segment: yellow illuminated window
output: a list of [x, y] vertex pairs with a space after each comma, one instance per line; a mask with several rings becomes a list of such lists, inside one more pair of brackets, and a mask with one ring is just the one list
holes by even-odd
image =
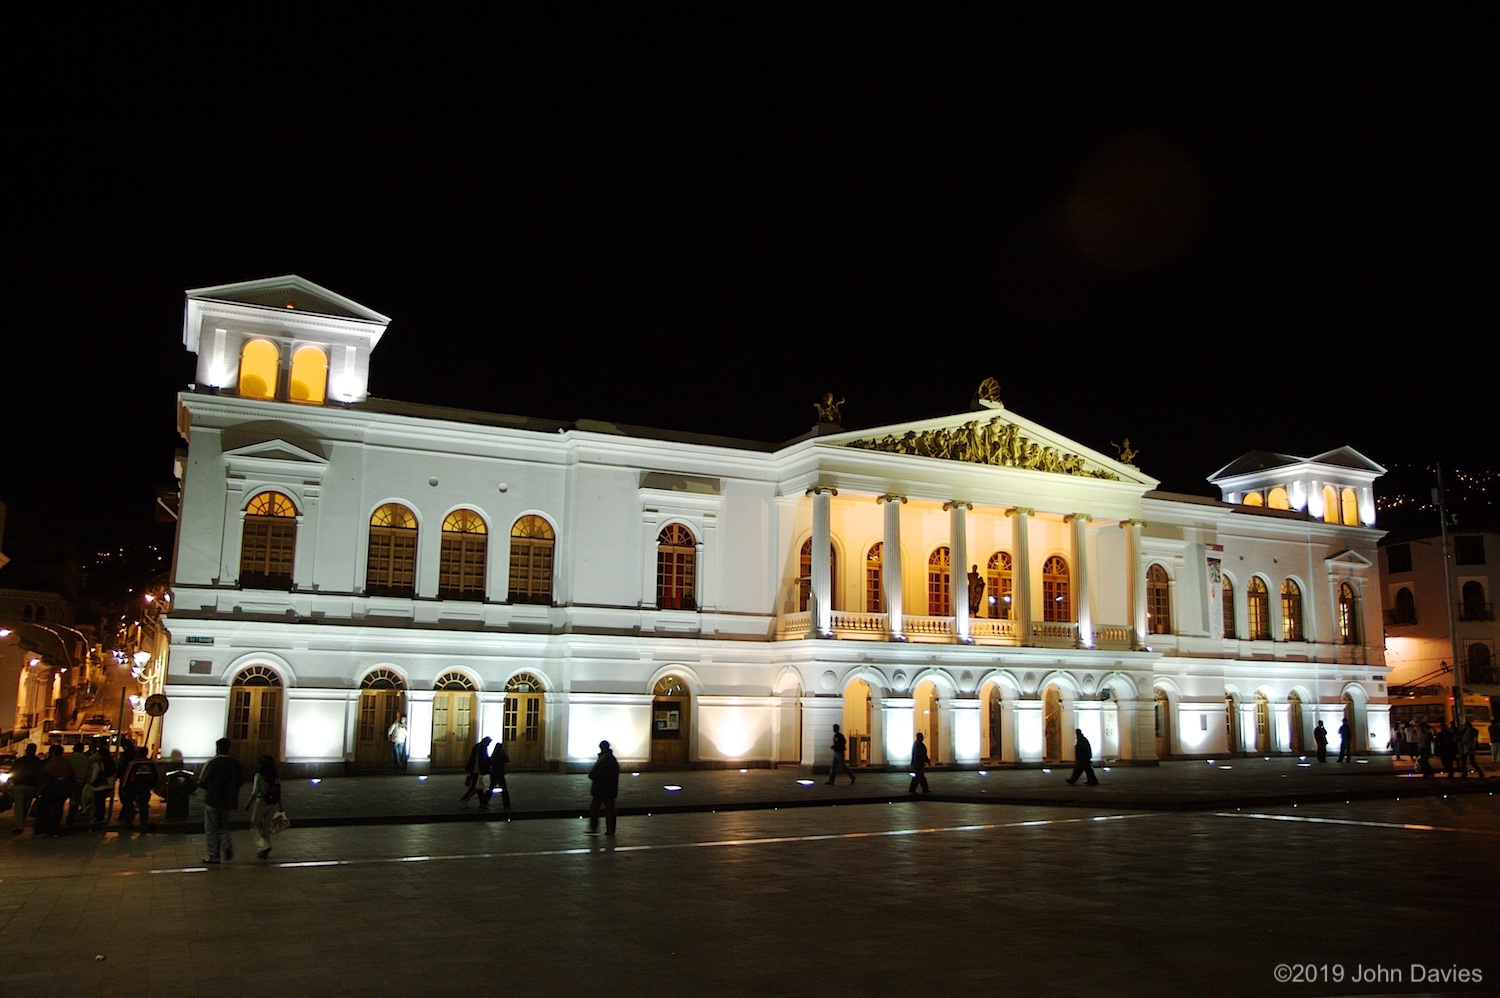
[[1043, 620], [1050, 622], [1067, 622], [1071, 620], [1071, 606], [1069, 584], [1069, 570], [1066, 562], [1061, 556], [1052, 556], [1043, 565]]
[[1282, 618], [1284, 637], [1285, 641], [1302, 641], [1303, 635], [1302, 593], [1297, 583], [1289, 578], [1282, 583], [1281, 592]]
[[1234, 586], [1230, 578], [1226, 574], [1222, 578], [1222, 595], [1223, 625], [1222, 636], [1226, 638], [1234, 638], [1236, 634], [1235, 607]]
[[950, 548], [943, 546], [934, 550], [930, 556], [927, 573], [928, 593], [928, 615], [941, 617], [951, 615], [951, 597]]
[[291, 368], [290, 395], [291, 401], [320, 404], [325, 400], [328, 368], [327, 356], [322, 349], [305, 345], [294, 353]]
[[388, 503], [377, 508], [371, 518], [370, 527], [366, 590], [369, 595], [411, 597], [415, 595], [415, 578], [417, 531], [417, 521], [411, 510], [400, 503]]
[[277, 388], [279, 367], [279, 354], [276, 346], [267, 340], [255, 339], [246, 342], [242, 350], [238, 391], [241, 396], [253, 398], [273, 399]]
[[1341, 493], [1342, 523], [1346, 525], [1358, 525], [1360, 521], [1358, 506], [1358, 498], [1354, 489], [1344, 488]]
[[1289, 510], [1290, 506], [1287, 492], [1285, 488], [1278, 486], [1273, 488], [1268, 492], [1266, 504], [1267, 508], [1283, 510]]
[[292, 572], [297, 530], [297, 511], [290, 498], [280, 492], [268, 491], [255, 495], [247, 505], [243, 525], [240, 571], [240, 584], [247, 588], [289, 589], [292, 584]]
[[1264, 500], [1262, 496], [1259, 492], [1250, 492], [1245, 495], [1243, 502], [1245, 505], [1259, 507], [1264, 505]]
[[[809, 607], [811, 587], [812, 555], [812, 541], [810, 537], [802, 546], [799, 561], [799, 611], [806, 611]], [[835, 579], [836, 555], [830, 544], [829, 558], [830, 566], [830, 580]], [[838, 588], [834, 585], [830, 587], [836, 592]]]
[[1152, 634], [1169, 634], [1171, 629], [1170, 580], [1164, 567], [1154, 563], [1147, 571], [1147, 594], [1148, 632]]
[[882, 573], [883, 543], [877, 542], [870, 547], [867, 554], [865, 578], [865, 611], [869, 613], [884, 613], [884, 602], [882, 590]]
[[1013, 602], [1013, 561], [1011, 553], [1000, 551], [991, 555], [988, 561], [986, 574], [987, 588], [987, 602], [989, 606], [989, 617], [997, 619], [1011, 619]]
[[452, 511], [445, 519], [442, 528], [439, 577], [439, 594], [442, 598], [480, 600], [484, 598], [485, 590], [487, 547], [487, 524], [476, 512], [466, 509]]
[[1247, 623], [1250, 640], [1270, 640], [1269, 593], [1264, 581], [1258, 577], [1252, 577], [1247, 585]]
[[1322, 493], [1324, 506], [1323, 515], [1325, 522], [1332, 523], [1338, 523], [1340, 514], [1337, 492], [1333, 486], [1329, 485], [1322, 488]]
[[515, 603], [549, 604], [552, 600], [553, 570], [555, 539], [553, 528], [543, 517], [528, 514], [518, 519], [512, 528], [509, 570], [509, 601]]
[[[1338, 621], [1341, 641], [1345, 644], [1358, 644], [1360, 640], [1359, 633], [1357, 608], [1358, 602], [1356, 591], [1350, 583], [1344, 582], [1340, 584], [1338, 595]], [[1409, 599], [1411, 594], [1407, 593]]]

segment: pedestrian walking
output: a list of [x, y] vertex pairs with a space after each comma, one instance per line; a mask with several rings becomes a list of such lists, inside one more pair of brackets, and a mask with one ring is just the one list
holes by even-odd
[[856, 782], [855, 776], [845, 760], [846, 740], [839, 727], [836, 723], [833, 727], [833, 734], [831, 746], [832, 760], [827, 785], [833, 785], [840, 768], [849, 776], [850, 786]]
[[253, 777], [250, 798], [246, 806], [251, 812], [251, 826], [257, 848], [257, 857], [263, 860], [268, 858], [272, 850], [270, 818], [281, 806], [281, 790], [276, 763], [272, 756], [263, 755], [258, 759], [257, 770]]
[[618, 795], [619, 775], [619, 765], [607, 739], [599, 743], [599, 752], [595, 762], [588, 773], [591, 785], [591, 799], [588, 823], [588, 833], [597, 833], [599, 813], [603, 809], [605, 815], [606, 835], [616, 835], [616, 799]]
[[480, 796], [480, 807], [488, 807], [488, 794], [485, 787], [485, 777], [488, 771], [489, 760], [487, 747], [491, 740], [490, 736], [484, 736], [471, 749], [465, 765], [465, 779], [466, 791], [459, 800], [461, 804], [466, 803], [471, 796]]
[[1433, 738], [1433, 750], [1438, 756], [1446, 776], [1451, 778], [1455, 775], [1457, 750], [1453, 733], [1445, 722], [1439, 722], [1438, 729]]
[[489, 792], [492, 797], [498, 790], [500, 794], [504, 810], [509, 811], [513, 804], [508, 790], [507, 777], [507, 769], [509, 757], [505, 749], [503, 741], [497, 743], [490, 755], [489, 766], [489, 773], [490, 779]]
[[31, 813], [43, 762], [37, 755], [37, 744], [28, 742], [22, 755], [18, 757], [12, 767], [10, 778], [10, 785], [13, 795], [14, 819], [13, 836], [22, 834], [27, 817]]
[[1092, 745], [1080, 729], [1075, 729], [1075, 763], [1071, 777], [1065, 780], [1071, 785], [1075, 785], [1080, 776], [1086, 776], [1086, 783], [1090, 786], [1097, 786], [1099, 782], [1093, 770], [1092, 763]]
[[920, 732], [915, 735], [915, 739], [912, 749], [912, 756], [911, 763], [912, 769], [909, 793], [915, 794], [920, 786], [922, 793], [927, 794], [931, 792], [925, 774], [925, 770], [929, 762], [929, 756], [924, 741], [924, 735]]
[[1434, 776], [1434, 771], [1431, 765], [1431, 757], [1433, 749], [1433, 735], [1430, 727], [1425, 721], [1419, 723], [1417, 738], [1417, 769], [1425, 779]]
[[1328, 733], [1321, 719], [1316, 722], [1313, 734], [1316, 746], [1317, 758], [1319, 762], [1326, 763], [1328, 739]]
[[230, 861], [234, 859], [233, 841], [229, 826], [230, 815], [238, 809], [239, 793], [245, 782], [242, 764], [229, 753], [231, 745], [229, 738], [221, 738], [216, 741], [216, 755], [205, 764], [200, 774], [198, 784], [205, 791], [204, 808], [204, 835], [207, 854], [204, 863], [217, 866], [221, 860]]
[[395, 769], [404, 772], [408, 770], [408, 742], [409, 732], [407, 724], [407, 716], [403, 714], [390, 725], [387, 732], [387, 737], [391, 744]]
[[1459, 766], [1462, 772], [1462, 778], [1467, 779], [1469, 770], [1472, 766], [1476, 776], [1482, 779], [1485, 775], [1480, 768], [1478, 762], [1479, 733], [1471, 721], [1466, 719], [1464, 726], [1457, 739], [1459, 756]]
[[1341, 763], [1352, 762], [1352, 752], [1353, 734], [1347, 718], [1342, 721], [1339, 729], [1340, 745], [1337, 762]]
[[1414, 721], [1409, 720], [1406, 725], [1404, 731], [1404, 735], [1408, 751], [1412, 764], [1411, 771], [1416, 771], [1417, 766], [1416, 761], [1416, 753], [1419, 734], [1417, 726]]

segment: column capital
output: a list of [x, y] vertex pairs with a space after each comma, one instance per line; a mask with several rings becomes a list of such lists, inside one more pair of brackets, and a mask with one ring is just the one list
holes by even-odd
[[1064, 516], [1064, 522], [1069, 523], [1076, 521], [1084, 523], [1091, 522], [1093, 518], [1091, 514], [1083, 513], [1071, 513]]
[[1133, 527], [1143, 527], [1147, 526], [1146, 521], [1138, 519], [1121, 519], [1118, 524], [1121, 529], [1127, 529]]
[[830, 486], [816, 485], [808, 488], [805, 493], [807, 495], [828, 494], [834, 496], [838, 494], [837, 489]]
[[876, 497], [876, 503], [896, 502], [905, 504], [910, 500], [905, 496], [887, 493]]
[[1014, 507], [1005, 510], [1005, 514], [1008, 518], [1013, 515], [1024, 516], [1031, 516], [1035, 515], [1035, 508]]
[[944, 511], [950, 511], [956, 508], [962, 508], [966, 510], [972, 510], [973, 504], [967, 501], [957, 500], [945, 502], [942, 507]]

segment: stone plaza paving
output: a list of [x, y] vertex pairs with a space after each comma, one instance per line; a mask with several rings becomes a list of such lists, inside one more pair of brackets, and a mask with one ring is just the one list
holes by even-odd
[[248, 831], [237, 831], [238, 859], [213, 869], [202, 866], [202, 836], [189, 826], [151, 834], [83, 833], [56, 840], [13, 836], [0, 850], [0, 995], [61, 995], [101, 989], [111, 995], [416, 993], [815, 995], [974, 991], [1022, 994], [1493, 994], [1500, 963], [1491, 946], [1500, 839], [1500, 780], [1412, 779], [1382, 757], [1345, 765], [1242, 758], [1100, 771], [1100, 788], [1068, 787], [1060, 770], [934, 771], [932, 797], [909, 798], [904, 773], [862, 773], [853, 788], [790, 770], [626, 772], [617, 836], [590, 835], [579, 815], [588, 795], [584, 776], [513, 774], [513, 818], [458, 806], [461, 777], [370, 777], [286, 782], [293, 828], [277, 837], [270, 860], [256, 861]]

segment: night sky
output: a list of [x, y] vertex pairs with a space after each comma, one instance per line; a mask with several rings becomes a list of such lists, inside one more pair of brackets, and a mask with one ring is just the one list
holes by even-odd
[[171, 484], [175, 395], [194, 375], [180, 332], [185, 289], [295, 273], [394, 318], [371, 363], [374, 396], [562, 419], [588, 418], [782, 442], [813, 427], [815, 398], [835, 392], [849, 429], [962, 411], [982, 378], [996, 377], [1007, 407], [1105, 453], [1128, 436], [1143, 470], [1171, 490], [1214, 495], [1204, 477], [1250, 449], [1309, 455], [1348, 444], [1378, 462], [1497, 468], [1494, 357], [1481, 325], [1480, 267], [1490, 265], [1491, 164], [1478, 151], [1493, 127], [1484, 20], [1477, 4], [1225, 4], [1063, 7], [1061, 13], [974, 14], [968, 5], [558, 5], [507, 16], [477, 6], [370, 24], [375, 7], [347, 7], [347, 24], [304, 6], [146, 14], [106, 25], [70, 9], [14, 50], [13, 95], [5, 461], [0, 490], [17, 524], [94, 544], [132, 541], [151, 524], [154, 490]]

